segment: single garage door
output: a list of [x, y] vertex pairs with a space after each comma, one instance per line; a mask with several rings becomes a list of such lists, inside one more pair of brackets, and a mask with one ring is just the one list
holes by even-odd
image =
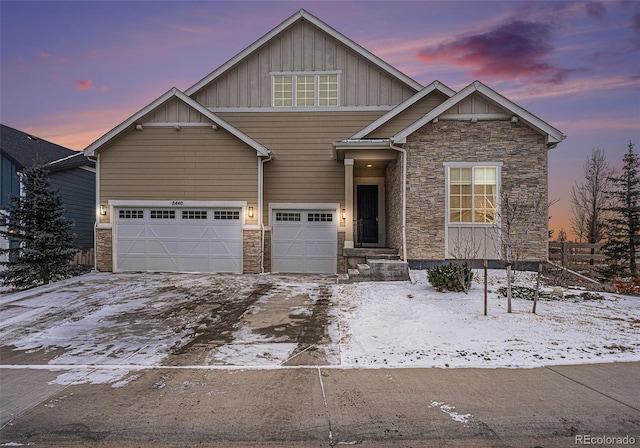
[[274, 210], [272, 220], [272, 271], [284, 273], [335, 273], [337, 269], [337, 221], [336, 212], [331, 210]]
[[217, 272], [242, 273], [242, 236], [241, 209], [226, 209], [208, 208], [204, 209], [127, 207], [116, 209], [116, 271], [199, 272]]

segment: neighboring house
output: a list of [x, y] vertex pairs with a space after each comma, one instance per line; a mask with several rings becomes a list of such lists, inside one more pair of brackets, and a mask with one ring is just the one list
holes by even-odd
[[[35, 163], [43, 163], [47, 168], [53, 186], [60, 189], [66, 211], [65, 216], [75, 223], [73, 231], [76, 235], [74, 245], [83, 251], [90, 251], [94, 248], [95, 206], [95, 162], [88, 160], [82, 152], [74, 151], [4, 125], [0, 125], [0, 148], [1, 152], [0, 167], [0, 207], [7, 205], [13, 196], [20, 196], [20, 182], [18, 173], [24, 168], [31, 166]], [[7, 241], [0, 237], [0, 244], [7, 248]]]
[[[302, 9], [184, 92], [173, 88], [87, 147], [84, 153], [97, 163], [97, 183], [100, 213], [97, 226], [97, 269], [104, 271], [250, 272], [323, 273], [345, 272], [345, 255], [360, 247], [393, 248], [414, 267], [453, 257], [460, 240], [478, 248], [482, 257], [499, 258], [500, 246], [491, 234], [500, 221], [500, 196], [505, 192], [534, 194], [547, 202], [547, 152], [565, 137], [555, 128], [477, 81], [457, 92], [437, 81], [423, 86]], [[528, 260], [547, 259], [547, 210], [538, 216], [528, 236]]]

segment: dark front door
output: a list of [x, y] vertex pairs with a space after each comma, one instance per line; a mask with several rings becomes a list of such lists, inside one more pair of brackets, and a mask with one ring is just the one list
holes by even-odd
[[357, 185], [357, 192], [358, 234], [357, 236], [358, 243], [378, 244], [378, 185]]

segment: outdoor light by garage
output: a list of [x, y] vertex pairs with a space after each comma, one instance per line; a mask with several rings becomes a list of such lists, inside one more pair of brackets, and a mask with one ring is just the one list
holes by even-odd
[[251, 218], [254, 216], [254, 211], [253, 207], [248, 207], [248, 217]]
[[100, 205], [100, 215], [105, 216], [107, 215], [107, 207], [104, 205]]

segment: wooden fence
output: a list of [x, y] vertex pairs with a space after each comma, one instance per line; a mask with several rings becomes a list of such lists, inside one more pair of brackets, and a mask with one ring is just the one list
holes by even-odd
[[83, 250], [85, 251], [78, 250], [75, 255], [71, 263], [77, 265], [89, 265], [93, 266], [95, 261], [94, 256], [94, 249]]
[[606, 266], [606, 257], [601, 251], [603, 243], [596, 244], [567, 242], [549, 242], [549, 260], [554, 262], [566, 268], [578, 271], [592, 271], [598, 268]]

